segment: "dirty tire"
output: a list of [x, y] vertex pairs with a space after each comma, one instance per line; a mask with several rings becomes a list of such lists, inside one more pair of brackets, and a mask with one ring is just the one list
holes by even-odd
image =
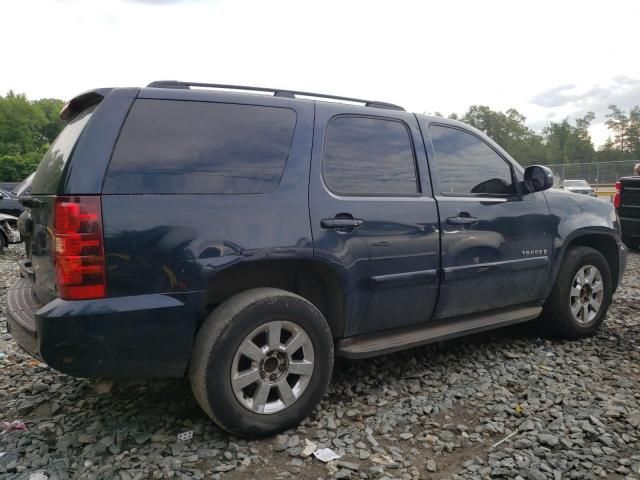
[[0, 253], [2, 253], [4, 249], [7, 245], [8, 243], [3, 234], [1, 232], [0, 234]]
[[[189, 372], [190, 381], [194, 395], [201, 407], [218, 426], [235, 435], [254, 438], [274, 434], [295, 426], [309, 415], [322, 398], [330, 381], [334, 358], [333, 340], [329, 326], [320, 311], [306, 299], [286, 291], [273, 288], [256, 288], [236, 294], [216, 308], [206, 319], [196, 336]], [[282, 322], [288, 325], [298, 325], [307, 335], [313, 350], [313, 371], [308, 378], [308, 383], [300, 396], [287, 407], [274, 413], [256, 413], [242, 404], [234, 390], [231, 379], [236, 364], [234, 360], [243, 342], [257, 329], [271, 322]]]
[[[591, 247], [577, 246], [569, 249], [564, 258], [553, 289], [544, 306], [541, 320], [546, 332], [555, 337], [567, 339], [578, 339], [594, 334], [603, 321], [611, 301], [612, 295], [612, 278], [608, 263], [601, 253]], [[579, 270], [590, 265], [595, 267], [599, 270], [602, 280], [602, 299], [599, 309], [593, 318], [583, 324], [577, 320], [571, 310], [571, 301], [570, 297], [572, 285]]]

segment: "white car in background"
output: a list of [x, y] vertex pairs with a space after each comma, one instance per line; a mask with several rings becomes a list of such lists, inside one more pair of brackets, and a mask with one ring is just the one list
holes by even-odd
[[585, 194], [595, 197], [597, 196], [594, 190], [589, 184], [586, 180], [565, 180], [563, 183], [563, 188], [566, 190], [574, 193]]

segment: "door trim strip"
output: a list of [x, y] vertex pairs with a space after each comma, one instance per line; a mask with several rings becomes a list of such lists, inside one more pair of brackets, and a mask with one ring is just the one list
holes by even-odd
[[495, 262], [491, 262], [469, 265], [448, 267], [444, 268], [444, 281], [453, 280], [479, 275], [489, 272], [510, 272], [528, 269], [544, 268], [548, 266], [549, 260], [548, 256], [535, 257], [507, 260]]
[[372, 285], [377, 287], [382, 285], [386, 286], [390, 284], [394, 284], [408, 282], [412, 283], [422, 281], [438, 280], [438, 269], [431, 269], [429, 270], [415, 271], [392, 274], [373, 276], [370, 279]]

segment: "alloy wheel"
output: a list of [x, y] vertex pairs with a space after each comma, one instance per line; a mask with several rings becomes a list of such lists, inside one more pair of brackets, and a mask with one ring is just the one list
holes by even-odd
[[314, 349], [309, 335], [297, 324], [287, 321], [270, 321], [252, 331], [240, 344], [234, 357], [231, 372], [231, 386], [238, 401], [247, 409], [258, 414], [273, 414], [286, 409], [299, 399], [309, 385], [314, 368]]

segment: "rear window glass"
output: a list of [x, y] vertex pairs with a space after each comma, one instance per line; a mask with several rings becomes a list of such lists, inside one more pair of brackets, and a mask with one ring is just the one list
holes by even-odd
[[128, 116], [113, 154], [103, 189], [104, 193], [131, 194], [141, 193], [156, 194], [252, 194], [273, 192], [278, 186], [288, 157], [295, 128], [296, 114], [292, 109], [248, 105], [185, 101], [139, 99], [135, 102]]
[[62, 130], [42, 159], [34, 177], [31, 189], [31, 193], [38, 194], [53, 194], [57, 193], [59, 183], [65, 166], [72, 154], [73, 149], [83, 130], [90, 119], [98, 104], [95, 104], [78, 115]]

